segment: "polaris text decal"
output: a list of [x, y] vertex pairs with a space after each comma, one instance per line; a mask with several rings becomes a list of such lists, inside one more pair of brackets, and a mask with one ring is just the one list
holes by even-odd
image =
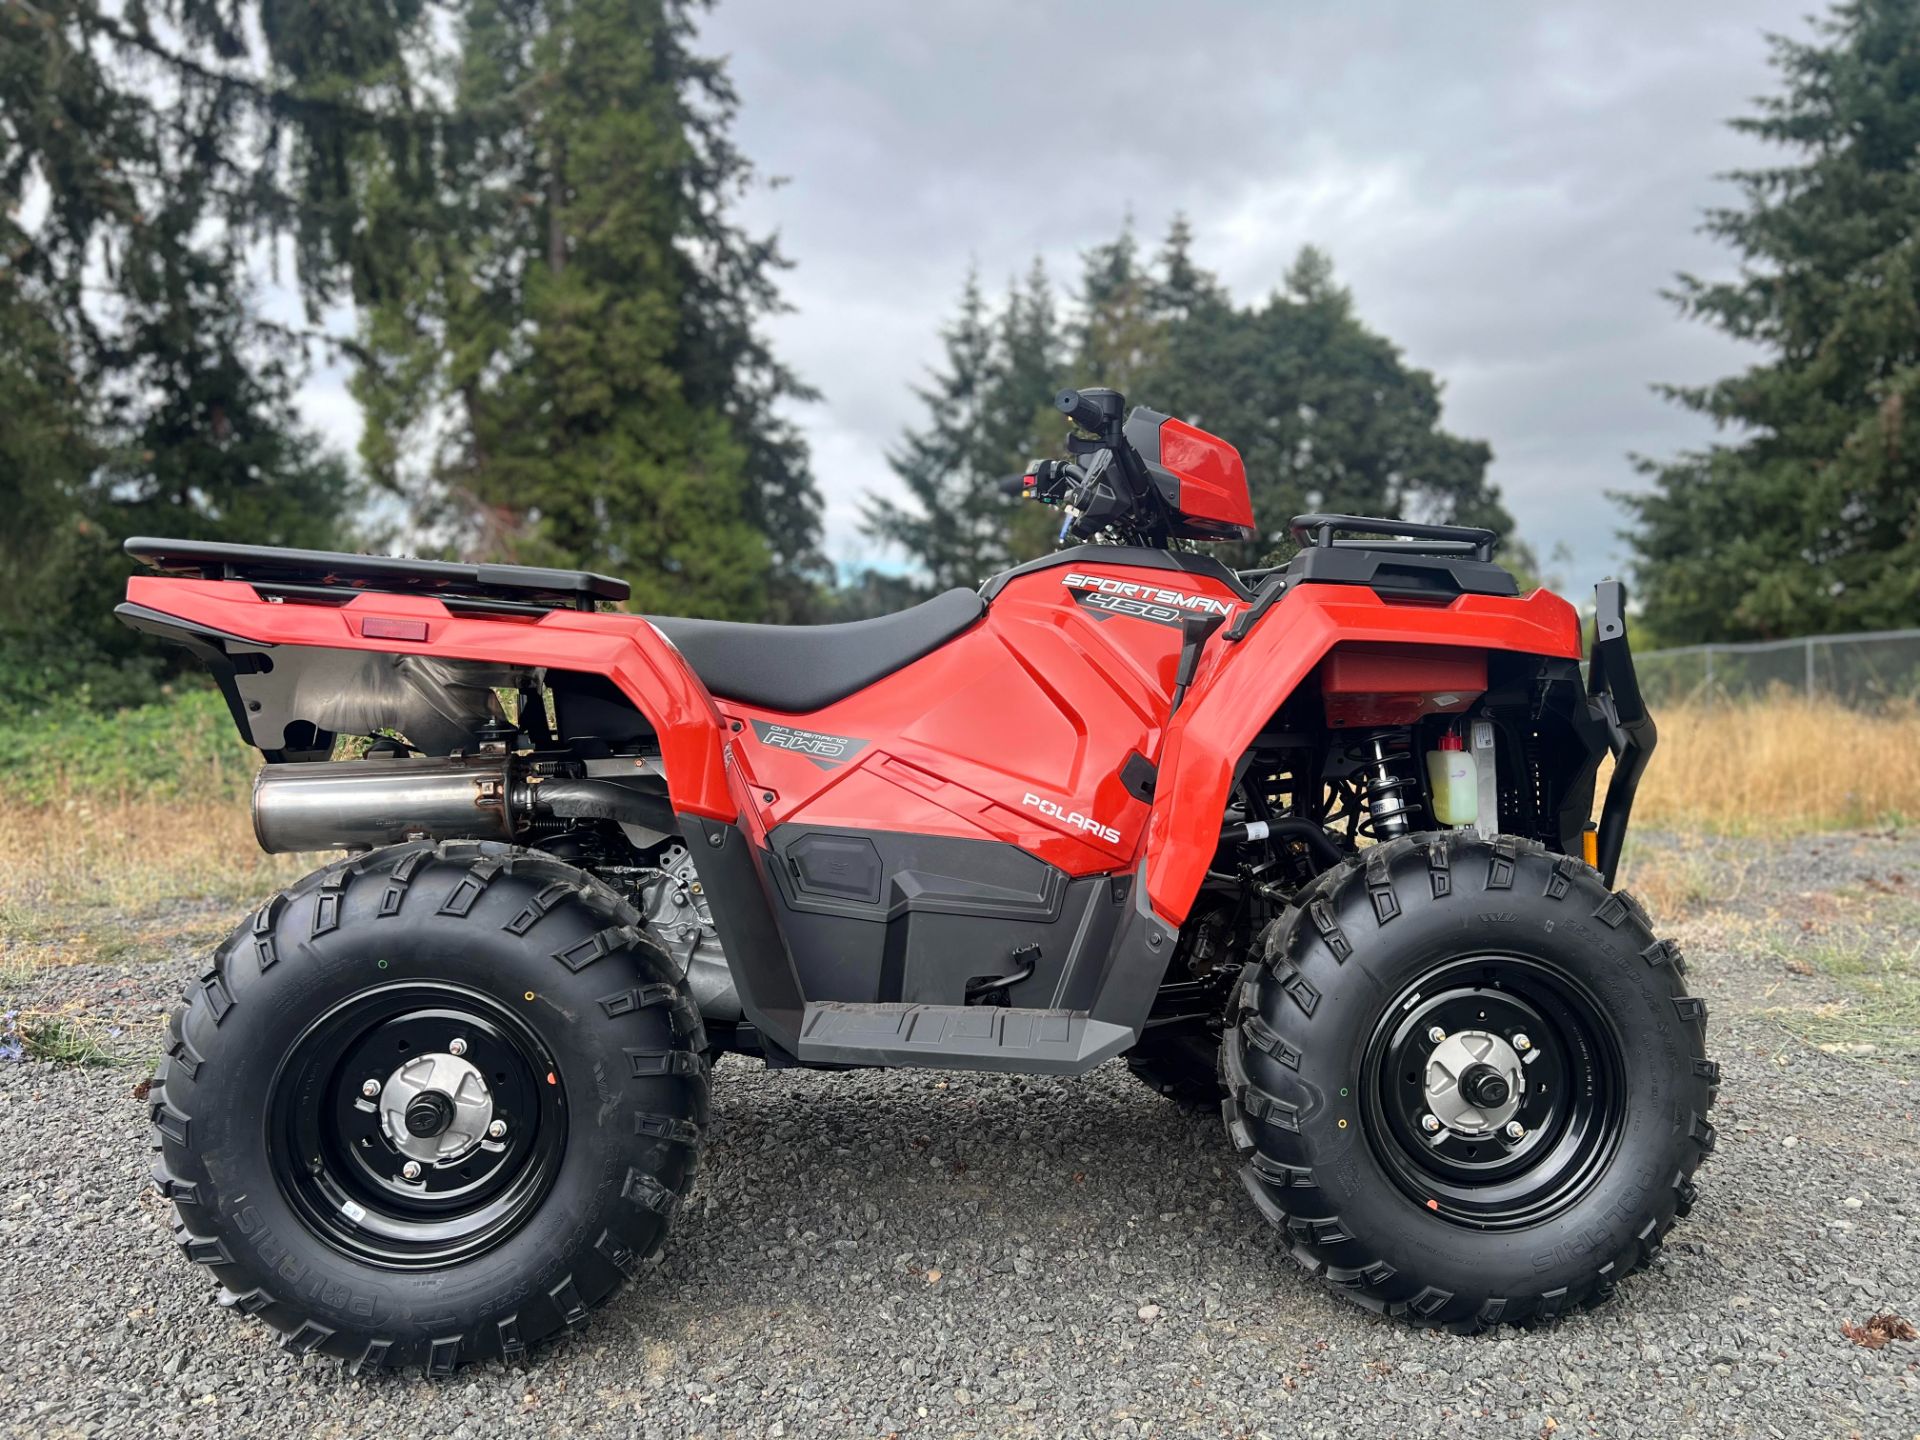
[[1062, 583], [1073, 593], [1076, 603], [1097, 613], [1097, 619], [1109, 615], [1120, 615], [1178, 628], [1187, 614], [1214, 614], [1230, 618], [1234, 606], [1227, 601], [1203, 595], [1191, 594], [1154, 585], [1070, 571]]
[[1110, 843], [1119, 843], [1121, 837], [1119, 831], [1077, 811], [1070, 811], [1058, 802], [1041, 798], [1030, 791], [1024, 795], [1023, 805], [1037, 809], [1041, 813], [1065, 825], [1082, 830]]
[[754, 720], [752, 724], [757, 737], [763, 745], [790, 751], [803, 755], [823, 768], [834, 768], [852, 758], [868, 743], [865, 739], [841, 736], [801, 729], [783, 724]]

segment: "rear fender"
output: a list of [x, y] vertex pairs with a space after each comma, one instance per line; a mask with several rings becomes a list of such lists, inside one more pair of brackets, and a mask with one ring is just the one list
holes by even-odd
[[1146, 893], [1154, 913], [1175, 926], [1183, 922], [1216, 852], [1237, 764], [1267, 722], [1340, 641], [1475, 648], [1579, 659], [1580, 639], [1577, 611], [1563, 599], [1542, 589], [1520, 599], [1468, 594], [1442, 605], [1388, 601], [1362, 585], [1298, 585], [1261, 614], [1239, 641], [1220, 635], [1208, 647], [1192, 687], [1170, 723], [1161, 758], [1145, 839]]
[[[136, 576], [129, 580], [127, 601], [115, 613], [134, 628], [185, 644], [213, 669], [244, 739], [258, 746], [252, 722], [262, 702], [246, 699], [247, 677], [272, 671], [272, 650], [291, 646], [480, 662], [499, 666], [555, 669], [603, 675], [644, 715], [658, 737], [669, 796], [676, 812], [732, 824], [742, 810], [730, 790], [725, 725], [706, 690], [672, 646], [643, 617], [556, 609], [530, 618], [457, 615], [433, 598], [367, 592], [340, 606], [269, 602], [246, 582]], [[285, 751], [289, 736], [261, 736], [270, 759], [326, 758]]]

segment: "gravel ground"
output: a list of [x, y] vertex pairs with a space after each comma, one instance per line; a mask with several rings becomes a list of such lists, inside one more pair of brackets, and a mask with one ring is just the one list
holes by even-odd
[[[1920, 1343], [1862, 1349], [1840, 1327], [1886, 1309], [1920, 1319], [1920, 1077], [1882, 1053], [1832, 1053], [1795, 1036], [1792, 1015], [1845, 1012], [1848, 991], [1795, 953], [1848, 936], [1891, 953], [1920, 947], [1920, 840], [1859, 836], [1776, 844], [1647, 845], [1631, 877], [1688, 948], [1693, 985], [1714, 1007], [1709, 1039], [1724, 1068], [1719, 1149], [1702, 1174], [1702, 1202], [1651, 1271], [1626, 1283], [1614, 1305], [1543, 1330], [1465, 1339], [1416, 1331], [1363, 1314], [1301, 1276], [1240, 1191], [1217, 1120], [1184, 1114], [1111, 1065], [1079, 1082], [920, 1073], [792, 1074], [729, 1060], [716, 1076], [716, 1128], [697, 1190], [664, 1256], [580, 1336], [543, 1349], [523, 1368], [481, 1367], [433, 1384], [415, 1375], [355, 1379], [333, 1362], [289, 1358], [265, 1328], [223, 1313], [168, 1239], [162, 1207], [144, 1184], [147, 1138], [133, 1070], [0, 1063], [1, 1433], [41, 1436], [684, 1435], [1406, 1435], [1913, 1436], [1920, 1433]], [[134, 966], [52, 969], [24, 997], [145, 1037], [195, 963], [184, 953]]]

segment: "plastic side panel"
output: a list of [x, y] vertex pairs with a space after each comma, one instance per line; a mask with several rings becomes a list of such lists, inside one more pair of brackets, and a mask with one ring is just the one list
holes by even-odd
[[1391, 603], [1358, 587], [1305, 585], [1292, 590], [1239, 644], [1212, 643], [1189, 697], [1169, 727], [1146, 843], [1147, 887], [1153, 911], [1175, 924], [1182, 922], [1217, 847], [1220, 822], [1231, 788], [1235, 764], [1268, 719], [1337, 642], [1388, 643], [1505, 651], [1579, 659], [1580, 641], [1577, 612], [1567, 602], [1543, 590], [1519, 600], [1467, 595], [1443, 607]]
[[[267, 602], [247, 583], [135, 576], [128, 582], [129, 601], [266, 646], [297, 645], [475, 660], [604, 674], [648, 717], [659, 737], [670, 795], [676, 811], [732, 822], [739, 812], [729, 788], [722, 724], [710, 697], [677, 654], [643, 618], [625, 615], [554, 611], [533, 620], [456, 616], [435, 598], [366, 594], [341, 607]], [[416, 642], [364, 636], [362, 623], [370, 618], [424, 621], [426, 638]]]
[[[891, 831], [1009, 843], [1076, 877], [1128, 869], [1137, 861], [1149, 809], [1121, 780], [1130, 755], [1156, 756], [1167, 717], [1181, 635], [1174, 598], [1232, 609], [1232, 594], [1212, 578], [1092, 561], [1018, 576], [997, 593], [984, 623], [852, 696], [807, 716], [780, 715], [722, 701], [722, 715], [741, 724], [733, 751], [759, 824], [768, 829], [785, 824]], [[1129, 612], [1091, 603], [1117, 594], [1138, 604]]]

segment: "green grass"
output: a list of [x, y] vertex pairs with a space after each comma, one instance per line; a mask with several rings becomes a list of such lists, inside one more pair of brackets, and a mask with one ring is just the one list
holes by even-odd
[[228, 798], [242, 794], [258, 763], [258, 755], [241, 741], [223, 699], [211, 687], [184, 685], [142, 706], [108, 712], [59, 703], [0, 716], [0, 770], [9, 776], [9, 801], [31, 807], [79, 796], [137, 796], [157, 800]]
[[122, 1066], [130, 1062], [115, 1053], [91, 1026], [68, 1017], [21, 1015], [15, 1022], [23, 1057], [63, 1065], [87, 1068], [105, 1068]]
[[1878, 942], [1829, 940], [1795, 945], [1792, 954], [1835, 982], [1843, 997], [1837, 1002], [1808, 1008], [1778, 1009], [1771, 1013], [1795, 1036], [1824, 1050], [1866, 1056], [1905, 1068], [1920, 1066], [1920, 942]]

